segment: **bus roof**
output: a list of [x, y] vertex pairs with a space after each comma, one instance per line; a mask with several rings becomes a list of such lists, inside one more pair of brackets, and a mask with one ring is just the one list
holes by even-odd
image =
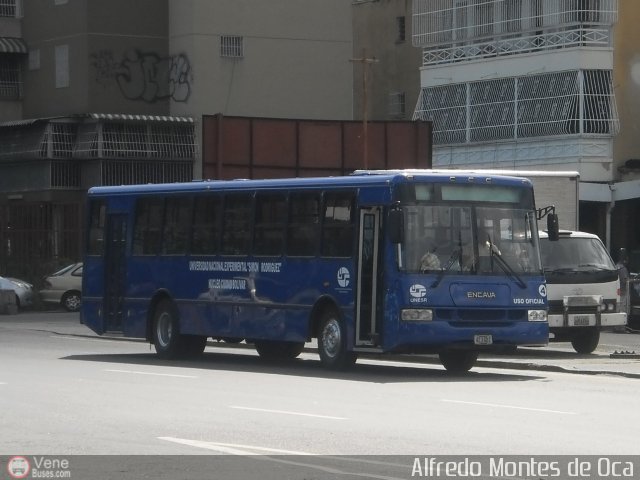
[[470, 174], [464, 171], [424, 170], [381, 170], [357, 171], [350, 175], [331, 177], [304, 177], [252, 180], [245, 179], [225, 180], [199, 180], [188, 182], [91, 187], [88, 193], [93, 196], [141, 193], [157, 193], [215, 191], [226, 191], [256, 189], [304, 188], [381, 186], [388, 184], [407, 183], [421, 180], [425, 181], [467, 184], [472, 183], [492, 183], [504, 185], [520, 185], [531, 186], [531, 182], [527, 178], [490, 174]]

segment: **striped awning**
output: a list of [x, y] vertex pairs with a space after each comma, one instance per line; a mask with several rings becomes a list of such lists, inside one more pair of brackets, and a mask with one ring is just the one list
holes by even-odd
[[28, 49], [27, 45], [23, 39], [17, 38], [4, 37], [0, 37], [0, 53], [7, 53], [28, 54]]

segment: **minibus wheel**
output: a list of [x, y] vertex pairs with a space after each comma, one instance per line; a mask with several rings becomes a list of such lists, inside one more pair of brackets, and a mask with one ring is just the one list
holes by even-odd
[[333, 370], [342, 370], [347, 368], [355, 362], [357, 357], [355, 353], [347, 350], [347, 345], [346, 330], [343, 322], [335, 310], [329, 309], [324, 311], [320, 320], [317, 338], [319, 356], [322, 364], [325, 368]]
[[576, 332], [572, 338], [571, 342], [574, 349], [577, 353], [584, 354], [590, 354], [597, 348], [600, 337], [600, 331], [596, 328], [588, 328]]
[[478, 352], [474, 351], [456, 350], [451, 350], [447, 351], [439, 352], [439, 357], [442, 364], [448, 372], [455, 373], [464, 373], [470, 370], [476, 363], [478, 356]]

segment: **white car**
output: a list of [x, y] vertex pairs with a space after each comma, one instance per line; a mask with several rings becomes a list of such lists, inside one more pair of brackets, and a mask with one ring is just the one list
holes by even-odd
[[33, 304], [34, 295], [33, 290], [33, 286], [27, 282], [18, 279], [5, 277], [0, 277], [0, 290], [14, 290], [16, 297], [16, 304], [18, 308], [22, 308], [30, 306]]
[[74, 312], [79, 311], [81, 303], [82, 277], [83, 263], [76, 263], [67, 266], [47, 277], [44, 282], [44, 286], [40, 291], [40, 297], [43, 302], [61, 304], [67, 311]]

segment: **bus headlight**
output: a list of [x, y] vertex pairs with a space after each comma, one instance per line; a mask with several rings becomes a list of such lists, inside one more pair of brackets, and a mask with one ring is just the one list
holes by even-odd
[[433, 312], [429, 309], [403, 309], [401, 312], [401, 321], [432, 321], [433, 317]]
[[533, 322], [547, 322], [547, 311], [545, 310], [529, 310], [528, 313], [528, 321]]

